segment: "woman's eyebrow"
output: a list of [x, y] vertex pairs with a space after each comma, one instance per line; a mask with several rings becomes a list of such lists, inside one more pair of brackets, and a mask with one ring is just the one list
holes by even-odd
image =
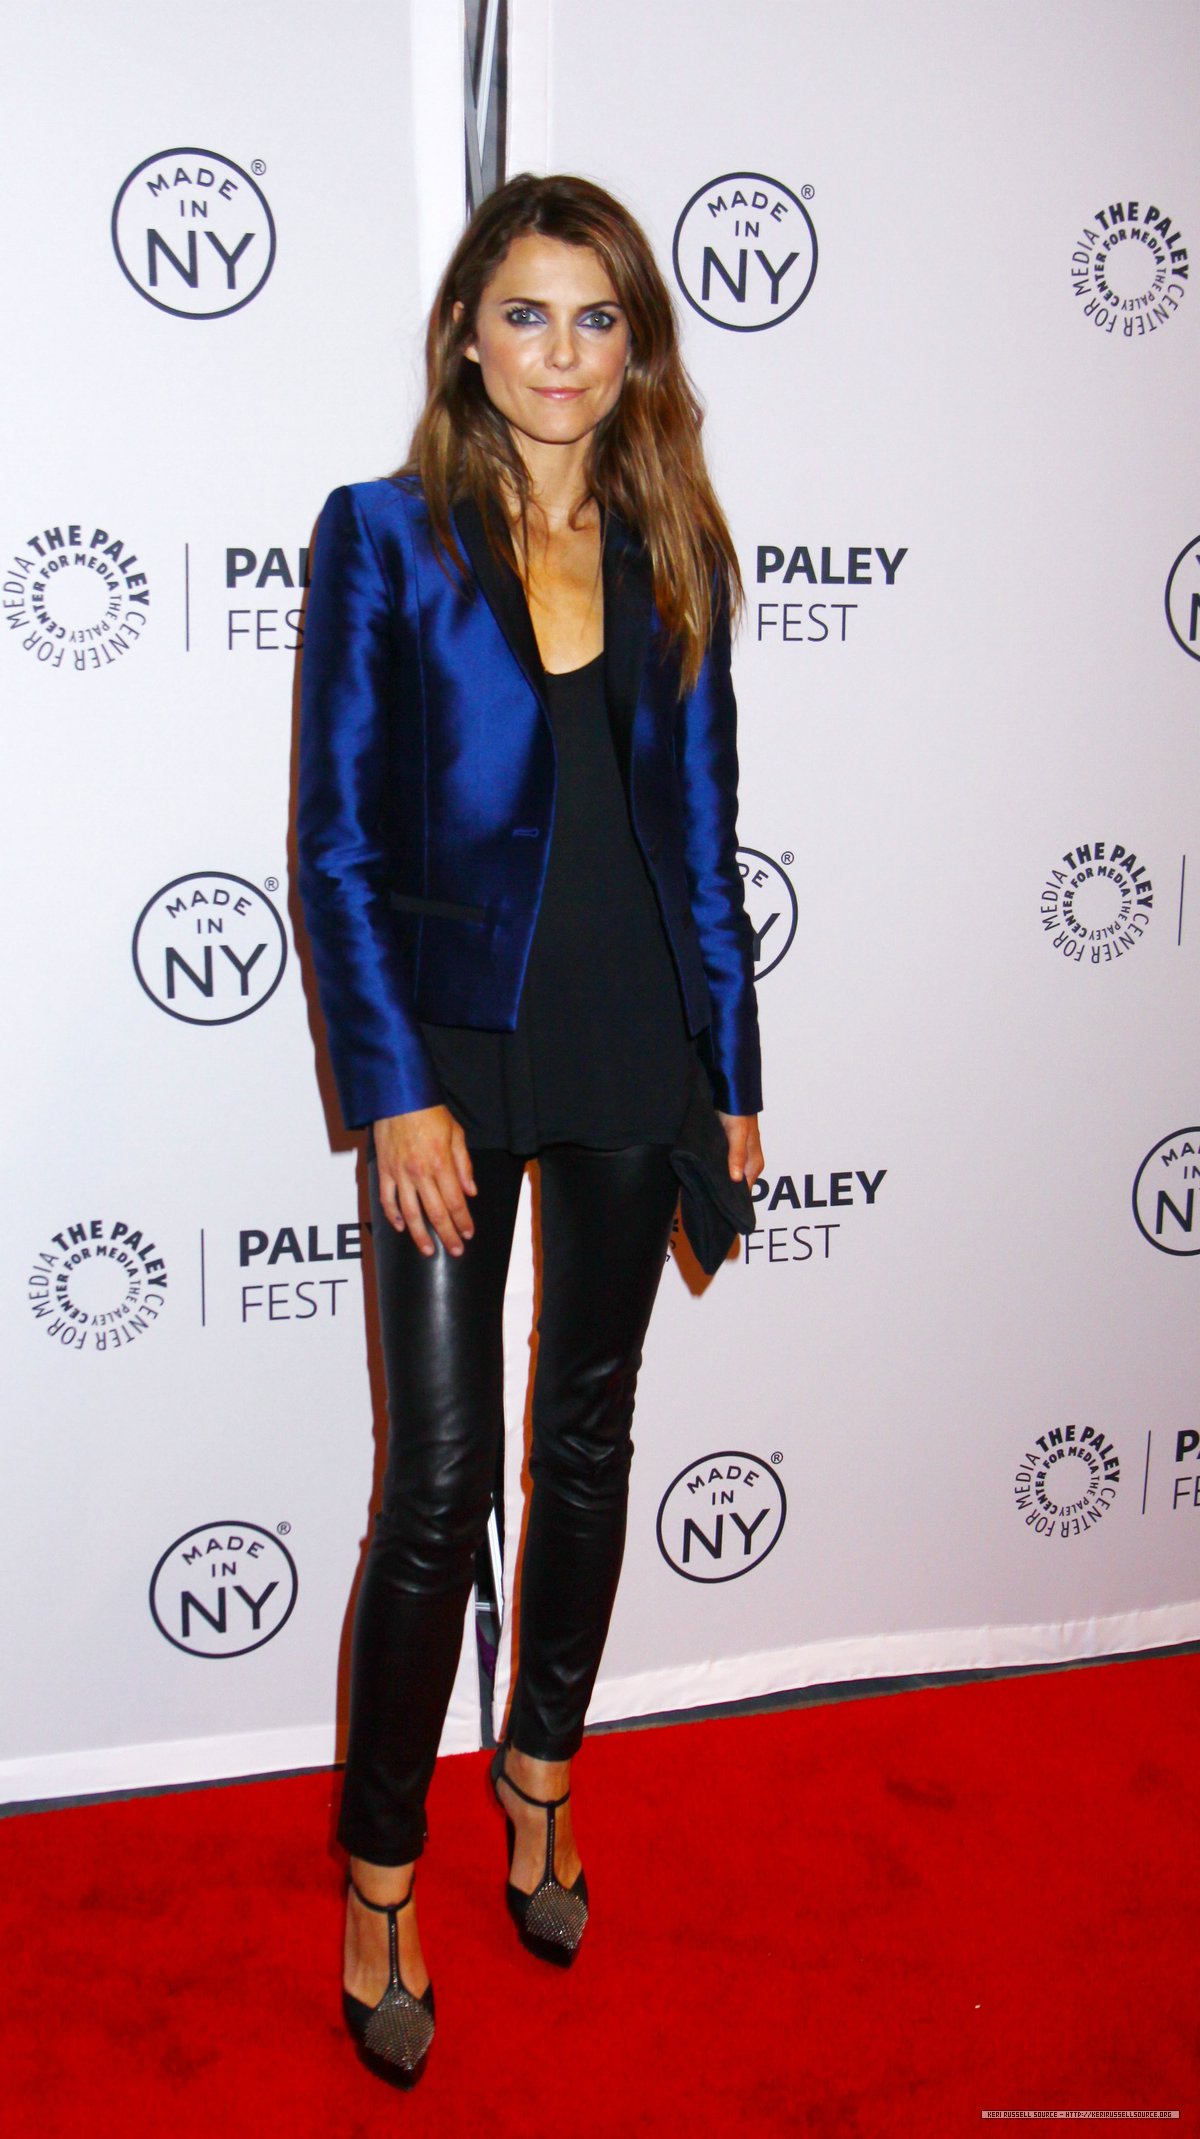
[[[550, 309], [550, 300], [526, 295], [514, 294], [496, 298], [494, 302], [502, 304], [519, 304], [538, 309]], [[581, 311], [601, 309], [620, 311], [624, 309], [616, 299], [596, 298], [576, 308]]]

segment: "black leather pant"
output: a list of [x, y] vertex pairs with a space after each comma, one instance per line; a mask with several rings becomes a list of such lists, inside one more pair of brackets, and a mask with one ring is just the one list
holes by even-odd
[[[390, 1426], [387, 1473], [361, 1585], [353, 1636], [349, 1737], [339, 1837], [351, 1854], [382, 1865], [401, 1865], [420, 1855], [425, 1833], [424, 1802], [455, 1677], [477, 1550], [484, 1536], [503, 1425], [502, 1308], [524, 1161], [506, 1151], [472, 1153], [478, 1193], [470, 1202], [476, 1232], [461, 1257], [422, 1254], [381, 1215], [374, 1162], [369, 1175]], [[643, 1343], [666, 1255], [677, 1191], [666, 1145], [648, 1145], [607, 1152], [556, 1144], [539, 1154], [542, 1276], [531, 1459], [533, 1489], [522, 1564], [517, 1681], [510, 1710], [509, 1740], [532, 1758], [563, 1761], [577, 1752], [611, 1614], [623, 1554], [635, 1387]]]

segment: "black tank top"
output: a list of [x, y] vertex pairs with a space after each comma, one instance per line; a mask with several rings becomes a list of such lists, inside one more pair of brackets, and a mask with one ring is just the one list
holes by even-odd
[[545, 693], [557, 754], [556, 804], [547, 874], [513, 1033], [426, 1024], [421, 1027], [448, 1104], [475, 1148], [504, 1148], [527, 1155], [547, 1143], [567, 1141], [597, 1148], [675, 1141], [685, 1112], [692, 1061], [679, 987], [656, 896], [633, 833], [608, 721], [602, 655], [577, 670], [545, 676]]

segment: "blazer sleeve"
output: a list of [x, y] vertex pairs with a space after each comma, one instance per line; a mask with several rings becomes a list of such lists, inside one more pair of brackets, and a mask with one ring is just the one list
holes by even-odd
[[383, 821], [385, 785], [390, 769], [389, 729], [410, 720], [421, 735], [420, 678], [405, 674], [395, 616], [396, 591], [386, 573], [352, 486], [333, 490], [320, 516], [306, 614], [302, 667], [298, 813], [299, 886], [344, 1120], [349, 1128], [440, 1102], [441, 1091], [414, 1012], [402, 949], [391, 917]]
[[753, 942], [737, 860], [737, 787], [736, 705], [731, 676], [731, 640], [726, 602], [719, 602], [712, 638], [696, 684], [680, 705], [677, 729], [677, 766], [683, 806], [685, 863], [692, 910], [712, 1004], [712, 1022], [699, 1037], [718, 1109], [731, 1114], [757, 1113], [762, 1105], [760, 1050], [754, 980]]

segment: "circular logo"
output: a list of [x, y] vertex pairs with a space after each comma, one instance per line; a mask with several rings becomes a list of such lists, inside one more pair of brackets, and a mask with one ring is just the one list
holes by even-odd
[[762, 173], [736, 172], [716, 178], [697, 191], [687, 203], [676, 224], [672, 255], [677, 282], [690, 305], [712, 324], [732, 331], [751, 332], [778, 325], [791, 316], [807, 298], [816, 273], [818, 252], [816, 233], [806, 206], [789, 188]]
[[656, 1529], [659, 1550], [673, 1570], [687, 1580], [716, 1583], [737, 1579], [759, 1565], [775, 1546], [786, 1519], [786, 1497], [772, 1464], [743, 1451], [723, 1451], [704, 1456], [679, 1473], [668, 1488], [659, 1507]]
[[277, 1535], [245, 1521], [204, 1524], [181, 1536], [162, 1554], [151, 1577], [149, 1596], [151, 1614], [161, 1634], [176, 1647], [196, 1656], [222, 1659], [246, 1654], [275, 1638], [291, 1615], [297, 1598], [298, 1578], [294, 1560]]
[[1025, 1451], [1014, 1480], [1014, 1499], [1027, 1527], [1037, 1536], [1070, 1538], [1094, 1527], [1112, 1507], [1120, 1480], [1120, 1464], [1114, 1446], [1098, 1429], [1073, 1423], [1038, 1437], [1032, 1450]]
[[130, 542], [105, 527], [64, 521], [27, 536], [4, 569], [3, 612], [20, 648], [43, 666], [79, 673], [114, 665], [138, 642], [148, 614], [150, 592], [146, 574]]
[[738, 866], [742, 877], [744, 898], [753, 936], [755, 982], [759, 981], [779, 964], [790, 948], [795, 936], [798, 919], [798, 902], [791, 881], [779, 863], [756, 849], [738, 848]]
[[27, 1296], [31, 1311], [49, 1337], [65, 1349], [77, 1352], [108, 1352], [127, 1346], [155, 1325], [164, 1304], [169, 1277], [164, 1259], [148, 1232], [123, 1220], [110, 1221], [94, 1217], [72, 1221], [52, 1237], [49, 1245], [36, 1256], [29, 1274]]
[[1188, 253], [1180, 231], [1159, 205], [1129, 198], [1098, 209], [1077, 239], [1071, 262], [1073, 293], [1083, 301], [1084, 314], [1100, 331], [1112, 334], [1119, 325], [1125, 339], [1143, 338], [1164, 326], [1178, 309], [1187, 287]]
[[1177, 644], [1193, 659], [1200, 660], [1200, 535], [1186, 545], [1173, 564], [1166, 586], [1165, 606], [1168, 625]]
[[1065, 852], [1042, 886], [1040, 922], [1053, 947], [1069, 961], [1090, 966], [1113, 963], [1134, 948], [1148, 928], [1153, 908], [1153, 886], [1147, 870], [1134, 851], [1117, 841], [1096, 840]]
[[1133, 1211], [1138, 1228], [1150, 1245], [1168, 1254], [1183, 1256], [1200, 1254], [1200, 1227], [1196, 1193], [1200, 1178], [1200, 1127], [1189, 1127], [1164, 1138], [1143, 1158], [1133, 1186]]
[[260, 292], [274, 265], [277, 238], [270, 206], [256, 180], [236, 164], [214, 151], [177, 147], [154, 154], [134, 169], [122, 184], [112, 211], [112, 241], [121, 270], [141, 295], [158, 308], [180, 318], [217, 318], [241, 309]]
[[287, 944], [283, 921], [271, 900], [248, 881], [225, 872], [200, 872], [175, 879], [156, 893], [140, 913], [133, 933], [132, 954], [138, 981], [158, 1007], [179, 1020], [194, 1024], [222, 1024], [238, 1021], [262, 1007], [277, 988], [286, 964]]

